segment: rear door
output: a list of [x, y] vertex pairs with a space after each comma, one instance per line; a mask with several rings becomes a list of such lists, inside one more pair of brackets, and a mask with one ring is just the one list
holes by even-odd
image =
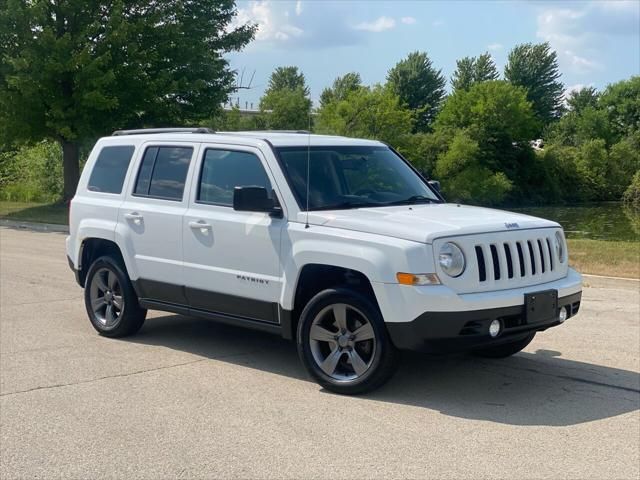
[[182, 251], [182, 221], [188, 205], [188, 187], [192, 173], [192, 160], [197, 152], [197, 146], [184, 142], [159, 143], [146, 143], [137, 164], [137, 173], [129, 183], [126, 198], [119, 211], [119, 229], [124, 241], [127, 257], [132, 260], [133, 272], [129, 272], [136, 285], [139, 294], [142, 298], [182, 305], [186, 304], [183, 286], [184, 277]]
[[233, 209], [233, 191], [236, 186], [263, 186], [271, 193], [275, 184], [264, 157], [259, 150], [251, 147], [216, 145], [202, 145], [196, 169], [189, 207], [184, 217], [183, 232], [186, 294], [191, 308], [267, 322], [278, 322], [277, 306], [282, 286], [279, 260], [281, 233], [286, 222], [284, 218], [275, 218], [266, 213], [254, 212], [240, 212]]

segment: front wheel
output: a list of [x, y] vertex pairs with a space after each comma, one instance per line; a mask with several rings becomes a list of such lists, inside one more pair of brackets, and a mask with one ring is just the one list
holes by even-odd
[[397, 352], [390, 340], [381, 315], [378, 309], [368, 297], [347, 289], [329, 289], [321, 292], [311, 299], [301, 314], [297, 334], [298, 353], [307, 370], [318, 383], [328, 390], [342, 394], [359, 394], [376, 389], [386, 382], [394, 373], [397, 365]]
[[516, 341], [495, 346], [478, 350], [473, 353], [479, 356], [489, 358], [505, 358], [518, 353], [531, 343], [535, 336], [535, 332], [527, 336]]

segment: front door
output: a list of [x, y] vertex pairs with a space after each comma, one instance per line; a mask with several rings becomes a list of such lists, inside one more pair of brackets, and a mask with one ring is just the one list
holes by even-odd
[[274, 183], [262, 153], [255, 148], [217, 145], [202, 145], [188, 208], [183, 221], [184, 273], [187, 299], [191, 308], [260, 321], [278, 322], [278, 302], [282, 284], [279, 258], [281, 233], [285, 223], [285, 219], [273, 217], [266, 213], [234, 211], [233, 206], [233, 191], [236, 186], [261, 186], [272, 192]]

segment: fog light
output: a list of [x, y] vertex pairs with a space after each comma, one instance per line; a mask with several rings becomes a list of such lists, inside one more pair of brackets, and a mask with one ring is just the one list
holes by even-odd
[[495, 319], [490, 323], [489, 329], [489, 333], [491, 337], [497, 337], [501, 330], [501, 324], [499, 320]]
[[568, 315], [567, 311], [565, 307], [562, 307], [560, 310], [558, 318], [559, 323], [562, 323], [567, 319]]

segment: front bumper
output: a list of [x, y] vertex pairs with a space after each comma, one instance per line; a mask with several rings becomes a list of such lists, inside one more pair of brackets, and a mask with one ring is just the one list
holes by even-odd
[[[560, 324], [557, 317], [530, 324], [525, 321], [525, 305], [520, 305], [468, 311], [428, 312], [422, 314], [410, 322], [391, 322], [386, 324], [393, 343], [397, 348], [439, 354], [468, 351], [516, 341], [536, 331], [542, 331]], [[573, 317], [579, 310], [582, 295], [581, 291], [570, 295], [558, 298], [558, 312], [561, 307], [566, 307], [569, 318]], [[497, 318], [503, 326], [501, 333], [495, 339], [489, 335], [489, 324]]]

